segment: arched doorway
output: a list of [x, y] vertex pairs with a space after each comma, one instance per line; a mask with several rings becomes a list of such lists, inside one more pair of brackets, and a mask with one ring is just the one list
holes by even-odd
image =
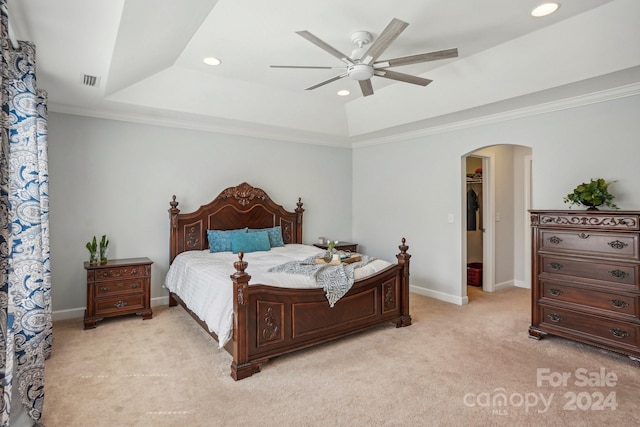
[[[492, 292], [513, 286], [530, 287], [530, 239], [528, 210], [531, 206], [531, 171], [532, 151], [530, 147], [511, 144], [501, 144], [486, 147], [467, 153], [462, 157], [463, 243], [463, 267], [466, 271], [467, 283], [463, 283], [463, 299], [469, 299], [468, 289], [473, 291], [480, 289], [485, 292]], [[481, 279], [477, 280], [479, 274]]]

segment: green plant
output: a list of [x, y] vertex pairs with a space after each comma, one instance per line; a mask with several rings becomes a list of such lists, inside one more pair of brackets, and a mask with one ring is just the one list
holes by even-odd
[[86, 247], [89, 251], [91, 253], [96, 253], [97, 251], [97, 244], [96, 237], [94, 236], [92, 241], [91, 242], [87, 242]]
[[564, 202], [571, 204], [584, 205], [589, 207], [589, 209], [595, 209], [599, 206], [605, 205], [613, 209], [618, 209], [618, 206], [613, 203], [614, 196], [608, 192], [608, 187], [610, 183], [601, 178], [595, 179], [592, 178], [589, 183], [583, 183], [578, 185], [573, 191], [564, 198]]
[[98, 247], [96, 237], [94, 236], [91, 242], [87, 242], [86, 247], [90, 253], [90, 264], [96, 264], [97, 262], [97, 253]]
[[103, 263], [107, 262], [108, 247], [109, 241], [106, 237], [106, 235], [103, 235], [100, 242], [100, 261]]

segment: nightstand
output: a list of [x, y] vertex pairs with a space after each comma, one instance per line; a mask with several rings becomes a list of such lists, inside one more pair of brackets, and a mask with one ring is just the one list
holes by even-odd
[[[336, 250], [339, 250], [353, 252], [357, 252], [357, 248], [358, 244], [357, 243], [345, 242], [339, 241], [339, 242], [335, 247]], [[325, 243], [326, 244], [315, 243], [314, 246], [322, 249], [327, 250], [329, 246]]]
[[132, 314], [139, 314], [145, 319], [152, 319], [152, 311], [150, 303], [151, 259], [147, 258], [112, 259], [105, 263], [92, 265], [84, 261], [84, 267], [87, 272], [87, 305], [84, 318], [84, 329], [96, 328], [96, 322], [104, 318]]

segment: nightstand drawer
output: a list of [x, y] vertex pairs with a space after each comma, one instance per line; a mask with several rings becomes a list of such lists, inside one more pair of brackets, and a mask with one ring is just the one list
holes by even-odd
[[144, 265], [132, 265], [134, 266], [129, 266], [106, 268], [92, 271], [95, 272], [95, 281], [112, 280], [119, 280], [124, 278], [143, 277], [148, 274], [147, 273]]
[[565, 253], [570, 252], [583, 255], [605, 256], [626, 259], [636, 260], [640, 259], [639, 240], [638, 234], [610, 233], [604, 233], [580, 231], [548, 230], [540, 230], [541, 241], [540, 251], [549, 252], [560, 252]]
[[144, 293], [139, 295], [135, 295], [123, 296], [118, 298], [98, 299], [95, 300], [95, 316], [106, 316], [118, 314], [125, 314], [135, 312], [145, 308], [145, 297]]
[[541, 275], [546, 276], [540, 278], [554, 278], [551, 276], [564, 276], [601, 281], [605, 281], [615, 287], [638, 290], [638, 264], [625, 264], [603, 263], [585, 260], [579, 260], [557, 257], [541, 256]]
[[95, 298], [114, 296], [112, 295], [124, 295], [128, 294], [145, 293], [144, 286], [142, 279], [133, 279], [128, 281], [106, 282], [98, 282], [94, 284], [95, 290]]
[[638, 301], [640, 296], [636, 295], [627, 295], [589, 289], [586, 289], [579, 286], [571, 286], [553, 282], [541, 281], [543, 291], [541, 302], [564, 302], [607, 311], [613, 313], [636, 318], [638, 317]]

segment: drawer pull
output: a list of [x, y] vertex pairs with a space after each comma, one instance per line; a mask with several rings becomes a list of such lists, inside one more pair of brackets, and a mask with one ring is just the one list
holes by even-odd
[[139, 284], [138, 283], [134, 283], [129, 286], [133, 289], [137, 289], [139, 286]]
[[609, 242], [608, 245], [614, 249], [624, 249], [624, 248], [629, 245], [619, 240], [614, 240], [616, 241]]
[[563, 318], [560, 316], [556, 314], [550, 314], [546, 316], [553, 322], [556, 323], [560, 322]]
[[625, 331], [617, 328], [613, 328], [608, 331], [610, 332], [617, 338], [627, 338], [629, 335], [630, 334]]
[[121, 308], [127, 305], [127, 303], [123, 301], [119, 301], [113, 305], [115, 306], [113, 307], [120, 308]]
[[563, 268], [563, 265], [559, 263], [553, 262], [548, 264], [550, 268], [557, 271]]
[[549, 238], [550, 243], [555, 244], [560, 244], [563, 240], [560, 238], [556, 236], [553, 236]]
[[555, 288], [551, 288], [550, 290], [549, 288], [549, 293], [554, 296], [558, 296], [562, 294], [563, 292], [559, 289]]
[[590, 235], [583, 232], [579, 234], [578, 233], [578, 237], [580, 237], [582, 239], [586, 239], [590, 237]]
[[109, 288], [107, 287], [104, 287], [100, 288], [100, 291], [103, 292], [108, 292], [109, 290]]
[[621, 270], [618, 269], [616, 270], [609, 271], [609, 274], [616, 278], [621, 279], [623, 279], [629, 276], [629, 274]]
[[629, 304], [624, 301], [616, 299], [613, 299], [609, 301], [613, 307], [620, 308], [624, 308], [628, 307]]

